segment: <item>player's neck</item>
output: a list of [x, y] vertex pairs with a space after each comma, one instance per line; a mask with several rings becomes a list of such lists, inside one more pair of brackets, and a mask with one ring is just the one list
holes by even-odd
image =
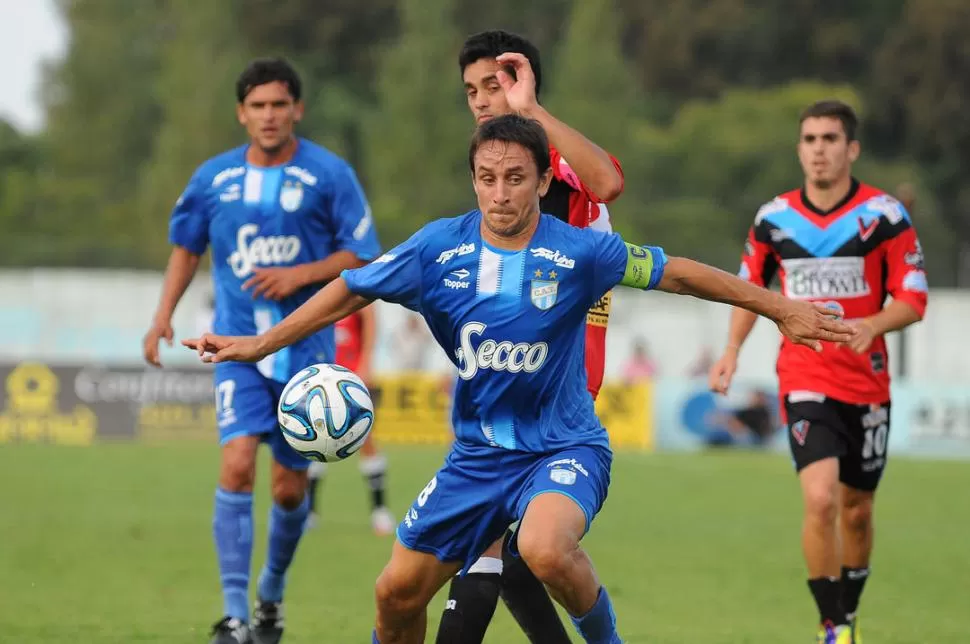
[[818, 210], [822, 212], [828, 212], [841, 202], [845, 200], [852, 188], [852, 179], [851, 175], [847, 174], [836, 182], [824, 188], [818, 186], [810, 182], [806, 182], [804, 190], [805, 198]]
[[540, 217], [536, 216], [531, 224], [517, 234], [510, 236], [504, 236], [498, 235], [489, 230], [483, 221], [480, 227], [480, 233], [484, 242], [491, 246], [501, 250], [512, 251], [517, 251], [522, 250], [527, 247], [537, 229]]
[[252, 165], [262, 167], [271, 167], [281, 165], [291, 160], [295, 153], [299, 142], [292, 136], [287, 142], [275, 150], [266, 150], [254, 144], [250, 144], [246, 152], [246, 162]]

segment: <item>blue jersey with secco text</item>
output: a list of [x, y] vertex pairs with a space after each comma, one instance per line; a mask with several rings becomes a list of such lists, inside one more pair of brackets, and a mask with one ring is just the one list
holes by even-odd
[[[342, 272], [350, 290], [364, 297], [398, 303], [422, 314], [435, 338], [458, 369], [452, 416], [457, 446], [490, 446], [529, 452], [549, 452], [580, 444], [609, 446], [608, 436], [594, 413], [593, 400], [587, 390], [584, 362], [585, 322], [588, 309], [606, 292], [621, 282], [627, 269], [628, 247], [618, 235], [576, 228], [544, 214], [526, 250], [507, 252], [484, 243], [480, 231], [481, 213], [477, 210], [459, 217], [431, 222], [405, 242], [363, 268]], [[656, 287], [667, 261], [661, 249], [646, 247], [654, 262], [648, 288]]]
[[[267, 330], [305, 302], [319, 286], [309, 286], [280, 301], [254, 297], [243, 286], [256, 268], [292, 266], [321, 260], [338, 251], [349, 250], [362, 260], [372, 260], [380, 251], [367, 200], [351, 167], [344, 160], [308, 140], [299, 139], [293, 159], [278, 167], [258, 167], [247, 164], [245, 145], [205, 161], [195, 172], [172, 212], [169, 232], [170, 242], [200, 255], [211, 247], [215, 300], [214, 333], [226, 335], [253, 335]], [[333, 328], [327, 328], [263, 360], [257, 367], [264, 376], [284, 382], [304, 366], [320, 362], [334, 362], [335, 344]]]

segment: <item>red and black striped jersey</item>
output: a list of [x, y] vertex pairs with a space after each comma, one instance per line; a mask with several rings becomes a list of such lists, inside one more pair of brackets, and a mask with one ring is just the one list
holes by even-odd
[[[854, 181], [846, 198], [829, 212], [821, 212], [807, 200], [802, 189], [782, 194], [760, 208], [746, 242], [739, 276], [764, 287], [777, 275], [783, 293], [790, 298], [827, 303], [849, 320], [872, 316], [881, 310], [888, 296], [906, 302], [922, 315], [927, 305], [928, 289], [922, 251], [909, 214], [900, 202], [876, 188]], [[888, 401], [890, 378], [885, 339], [879, 336], [866, 354], [857, 354], [847, 346], [825, 342], [821, 353], [783, 339], [777, 365], [781, 395], [803, 390], [817, 392], [848, 403], [863, 404]]]
[[[580, 228], [590, 228], [607, 232], [612, 231], [608, 210], [605, 202], [583, 183], [556, 149], [550, 145], [551, 164], [554, 176], [546, 195], [540, 200], [540, 211]], [[611, 302], [611, 293], [607, 292], [589, 312], [587, 318], [586, 351], [587, 387], [595, 399], [602, 384], [605, 367], [605, 338]], [[622, 168], [616, 159], [610, 156], [614, 166], [622, 177]]]
[[[582, 182], [556, 148], [550, 146], [550, 158], [553, 171], [553, 180], [546, 195], [540, 200], [540, 210], [574, 226], [582, 228], [588, 227], [608, 232], [612, 230], [608, 210], [604, 201]], [[618, 161], [610, 155], [612, 163], [622, 178], [622, 169]]]

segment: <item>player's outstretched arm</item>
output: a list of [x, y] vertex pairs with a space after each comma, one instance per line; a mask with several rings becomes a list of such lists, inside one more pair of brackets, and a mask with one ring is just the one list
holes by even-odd
[[580, 180], [603, 202], [609, 202], [619, 197], [623, 189], [623, 176], [611, 157], [604, 150], [577, 131], [555, 117], [539, 104], [535, 92], [535, 78], [529, 60], [521, 53], [504, 53], [496, 59], [499, 64], [511, 67], [515, 73], [514, 78], [503, 71], [496, 76], [506, 95], [510, 107], [523, 116], [534, 119], [542, 125], [551, 143], [567, 161]]
[[174, 333], [171, 324], [172, 316], [180, 300], [194, 276], [200, 261], [200, 256], [181, 246], [175, 246], [170, 255], [164, 278], [160, 300], [150, 327], [143, 340], [143, 354], [146, 362], [160, 368], [159, 349], [159, 341], [164, 338], [171, 347]]
[[752, 284], [726, 272], [686, 258], [669, 257], [658, 286], [659, 290], [678, 294], [691, 295], [702, 299], [734, 305], [772, 320], [776, 323], [783, 334], [794, 342], [812, 347], [815, 351], [821, 351], [821, 340], [836, 342], [848, 342], [858, 333], [855, 328], [832, 316], [831, 312], [822, 305], [788, 299], [780, 294]]
[[222, 336], [206, 334], [196, 339], [184, 340], [182, 344], [198, 352], [203, 362], [257, 362], [268, 355], [307, 337], [371, 303], [368, 299], [352, 293], [343, 278], [337, 278], [322, 289], [296, 310], [264, 333], [256, 336]]

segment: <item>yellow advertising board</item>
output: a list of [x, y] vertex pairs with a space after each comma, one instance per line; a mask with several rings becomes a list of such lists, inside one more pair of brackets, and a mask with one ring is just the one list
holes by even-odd
[[[437, 375], [416, 372], [376, 377], [371, 389], [375, 399], [375, 437], [381, 442], [400, 444], [446, 444], [452, 440], [450, 425], [450, 382]], [[597, 414], [609, 433], [612, 446], [619, 449], [627, 448], [653, 450], [654, 436], [652, 421], [652, 388], [649, 383], [630, 386], [608, 382], [602, 388], [596, 403]]]
[[[64, 366], [28, 362], [12, 365], [0, 365], [0, 443], [29, 442], [81, 445], [111, 439], [137, 439], [149, 441], [200, 439], [214, 440], [216, 436], [211, 374], [203, 370], [158, 371], [149, 369]], [[370, 388], [375, 405], [375, 437], [382, 443], [448, 445], [452, 439], [450, 423], [452, 378], [424, 372], [391, 373], [375, 379]], [[603, 386], [595, 406], [600, 419], [609, 432], [613, 448], [651, 450], [654, 446], [652, 386], [646, 385], [627, 386], [608, 382]]]
[[439, 375], [417, 372], [375, 378], [371, 389], [375, 402], [375, 438], [381, 443], [414, 444], [448, 444], [452, 437], [450, 426], [450, 381]]
[[91, 408], [83, 404], [72, 404], [71, 408], [62, 408], [59, 404], [59, 394], [62, 384], [57, 374], [43, 363], [23, 363], [6, 373], [3, 384], [4, 395], [0, 397], [0, 442], [39, 442], [69, 445], [89, 445], [93, 442], [98, 426], [98, 418]]

